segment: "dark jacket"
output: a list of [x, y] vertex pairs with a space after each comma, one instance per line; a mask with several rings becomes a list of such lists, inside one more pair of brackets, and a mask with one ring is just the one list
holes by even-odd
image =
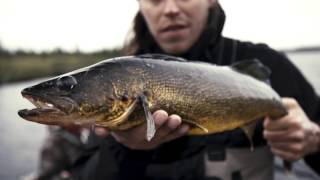
[[[101, 140], [95, 145], [91, 147], [91, 152], [79, 160], [72, 171], [76, 179], [143, 179], [141, 178], [164, 179], [203, 179], [204, 169], [202, 155], [205, 150], [211, 152], [217, 156], [212, 158], [223, 158], [223, 152], [226, 147], [244, 147], [249, 146], [249, 142], [241, 130], [235, 130], [235, 131], [201, 137], [194, 137], [188, 136], [180, 138], [164, 144], [158, 148], [148, 151], [141, 151], [131, 150], [118, 143], [111, 138]], [[288, 59], [285, 55], [274, 50], [263, 44], [255, 44], [248, 42], [243, 42], [223, 37], [221, 35], [225, 17], [221, 8], [210, 11], [210, 16], [207, 28], [202, 35], [197, 43], [185, 54], [180, 55], [186, 59], [203, 61], [221, 65], [229, 65], [235, 62], [250, 59], [258, 59], [264, 64], [270, 68], [272, 72], [270, 79], [272, 88], [276, 90], [282, 97], [292, 97], [296, 99], [305, 111], [311, 120], [320, 122], [320, 98], [316, 95], [314, 90], [299, 71]], [[260, 122], [257, 127], [253, 139], [255, 146], [262, 146], [267, 144], [262, 136], [262, 123]], [[152, 40], [148, 45], [140, 49], [137, 53], [163, 53], [152, 39], [152, 37], [147, 37]], [[316, 171], [320, 174], [320, 153], [306, 157], [307, 162]], [[95, 142], [98, 138], [92, 135], [91, 142]]]

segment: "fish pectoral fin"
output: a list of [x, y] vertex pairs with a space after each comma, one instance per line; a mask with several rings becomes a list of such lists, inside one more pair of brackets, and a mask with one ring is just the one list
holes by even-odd
[[122, 122], [126, 120], [130, 115], [136, 109], [138, 100], [136, 98], [131, 104], [120, 116], [110, 121], [106, 121], [105, 118], [103, 118], [96, 120], [95, 125], [101, 126], [104, 127], [110, 127], [110, 128], [114, 127], [118, 125]]
[[196, 127], [201, 129], [202, 130], [206, 133], [209, 133], [209, 130], [203, 126], [198, 123], [195, 122], [190, 120], [185, 119], [181, 120], [186, 123], [190, 124]]
[[144, 110], [146, 120], [147, 124], [146, 138], [149, 142], [153, 138], [156, 132], [155, 123], [154, 119], [148, 105], [148, 100], [146, 96], [146, 95], [142, 94], [144, 95], [140, 95], [139, 98], [141, 102], [142, 106]]
[[251, 123], [244, 125], [246, 126], [241, 127], [241, 128], [250, 142], [250, 150], [253, 151], [254, 149], [253, 137], [256, 126], [256, 122]]

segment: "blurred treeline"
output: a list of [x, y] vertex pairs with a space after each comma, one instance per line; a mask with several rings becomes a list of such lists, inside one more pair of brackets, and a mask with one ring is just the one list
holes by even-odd
[[0, 45], [0, 84], [21, 81], [37, 78], [53, 76], [61, 74], [87, 66], [108, 58], [119, 56], [122, 54], [120, 49], [104, 50], [89, 53], [85, 53], [78, 51], [72, 52], [68, 52], [58, 49], [48, 52], [44, 52], [36, 53], [38, 52], [19, 50], [15, 51], [11, 51], [7, 50]]
[[[21, 50], [14, 51], [10, 51], [2, 47], [0, 42], [0, 84], [27, 80], [31, 79], [44, 77], [55, 76], [61, 74], [87, 66], [95, 63], [102, 60], [123, 55], [123, 54], [120, 48], [118, 48], [107, 50], [103, 50], [89, 53], [79, 52], [81, 51], [68, 52], [60, 49], [56, 49], [52, 51], [37, 52]], [[311, 46], [309, 47], [304, 47], [293, 49], [285, 49], [281, 51], [288, 53], [311, 52], [320, 52], [320, 46]]]

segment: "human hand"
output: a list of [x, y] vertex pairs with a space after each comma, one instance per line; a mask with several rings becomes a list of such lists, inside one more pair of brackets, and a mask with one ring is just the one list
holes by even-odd
[[283, 98], [282, 101], [284, 105], [288, 111], [288, 115], [279, 119], [274, 119], [266, 118], [264, 122], [264, 130], [263, 134], [271, 148], [271, 151], [276, 155], [286, 160], [290, 161], [294, 161], [298, 160], [302, 158], [306, 155], [320, 150], [320, 127], [309, 119], [296, 100], [292, 98]]
[[182, 124], [181, 118], [177, 115], [172, 115], [168, 116], [167, 111], [159, 110], [153, 113], [153, 117], [155, 121], [156, 128], [157, 130], [155, 135], [151, 141], [147, 141], [145, 136], [146, 132], [146, 123], [128, 130], [122, 131], [115, 131], [109, 132], [105, 128], [99, 127], [95, 127], [95, 133], [101, 137], [105, 137], [110, 134], [114, 137], [116, 141], [132, 149], [139, 150], [149, 150], [155, 148], [161, 144], [172, 140], [187, 134], [189, 127], [187, 124]]

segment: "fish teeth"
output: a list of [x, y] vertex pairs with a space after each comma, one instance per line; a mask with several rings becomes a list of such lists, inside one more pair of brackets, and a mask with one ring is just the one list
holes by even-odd
[[54, 107], [54, 105], [50, 103], [45, 103], [46, 106], [50, 107]]
[[40, 106], [41, 106], [39, 101], [32, 98], [30, 98], [30, 102], [35, 106], [38, 108], [40, 108]]
[[53, 109], [56, 107], [52, 104], [47, 102], [43, 102], [41, 108], [48, 109]]

